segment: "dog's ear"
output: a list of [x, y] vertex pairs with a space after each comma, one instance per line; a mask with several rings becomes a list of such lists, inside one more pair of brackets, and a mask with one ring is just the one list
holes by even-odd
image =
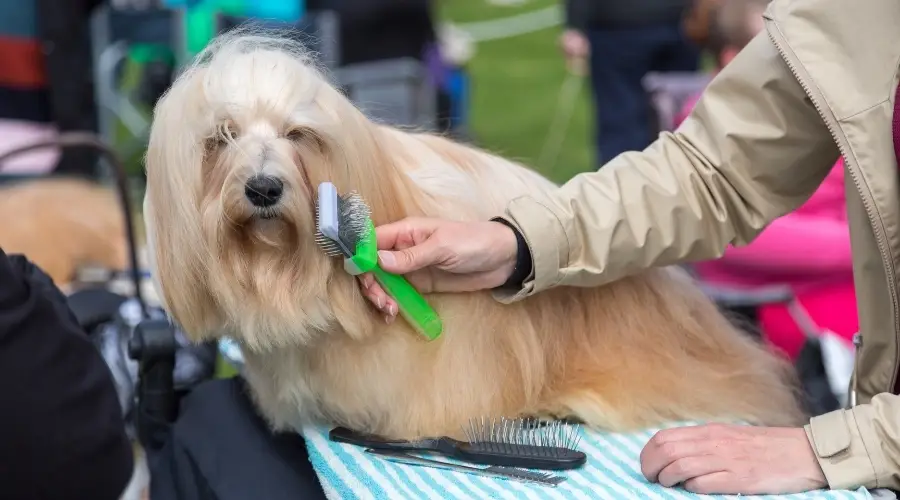
[[163, 306], [172, 318], [193, 341], [201, 341], [211, 336], [216, 328], [217, 308], [205, 285], [205, 274], [202, 270], [201, 248], [189, 233], [190, 229], [177, 219], [176, 211], [165, 205], [163, 197], [155, 195], [155, 190], [148, 186], [144, 208], [145, 227], [148, 253], [154, 284]]
[[204, 144], [187, 134], [178, 115], [179, 103], [185, 100], [178, 98], [186, 89], [172, 88], [173, 92], [161, 99], [157, 106], [149, 140], [146, 159], [147, 187], [144, 206], [144, 216], [148, 247], [155, 283], [164, 306], [172, 317], [192, 340], [198, 341], [215, 334], [218, 326], [218, 309], [206, 286], [206, 264], [209, 260], [207, 243], [202, 236], [199, 203], [201, 176], [199, 171], [204, 158]]

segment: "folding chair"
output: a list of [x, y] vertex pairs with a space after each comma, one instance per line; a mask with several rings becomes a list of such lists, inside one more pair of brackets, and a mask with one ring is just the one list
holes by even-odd
[[347, 96], [371, 119], [394, 126], [435, 132], [437, 128], [437, 90], [431, 82], [427, 68], [419, 61], [409, 58], [388, 60], [354, 64], [340, 67], [335, 71], [336, 83], [345, 91]]
[[677, 117], [686, 102], [692, 97], [703, 90], [711, 79], [710, 75], [704, 73], [686, 72], [675, 72], [659, 73], [653, 72], [646, 75], [641, 82], [650, 99], [653, 109], [656, 115], [657, 125], [660, 132], [674, 130]]

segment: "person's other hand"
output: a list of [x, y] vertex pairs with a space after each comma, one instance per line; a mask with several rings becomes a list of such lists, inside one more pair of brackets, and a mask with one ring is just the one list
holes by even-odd
[[667, 429], [655, 434], [641, 452], [640, 459], [642, 473], [650, 481], [669, 487], [681, 485], [688, 491], [701, 494], [747, 494], [751, 495], [796, 493], [825, 488], [827, 483], [803, 428], [770, 428], [739, 425], [723, 425], [715, 424]]
[[[421, 293], [438, 292], [460, 292], [490, 289], [503, 284], [514, 271], [517, 253], [517, 243], [515, 233], [506, 225], [496, 222], [457, 222], [431, 218], [408, 218], [397, 222], [376, 227], [379, 262], [382, 269], [391, 273], [404, 275]], [[392, 322], [398, 312], [397, 304], [377, 283], [369, 272], [360, 277], [364, 295], [384, 314], [387, 322]]]
[[585, 35], [578, 30], [570, 29], [566, 29], [561, 35], [559, 41], [560, 46], [565, 56], [567, 66], [569, 70], [577, 74], [583, 74], [586, 70], [586, 61], [590, 54], [590, 44]]

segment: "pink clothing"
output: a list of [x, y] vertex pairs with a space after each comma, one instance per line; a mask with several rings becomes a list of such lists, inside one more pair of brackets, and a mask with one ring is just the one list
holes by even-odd
[[[6, 119], [0, 119], [0, 154], [34, 143], [52, 140], [58, 138], [58, 132], [53, 124], [48, 124]], [[53, 170], [56, 166], [61, 155], [59, 147], [48, 147], [12, 157], [6, 162], [0, 166], [0, 174], [24, 173], [45, 174]]]
[[820, 187], [809, 200], [795, 211], [775, 220], [751, 244], [740, 247], [729, 247], [722, 258], [697, 264], [697, 270], [702, 273], [703, 279], [736, 287], [754, 288], [776, 284], [791, 286], [796, 294], [852, 279], [852, 263], [849, 230], [845, 214], [844, 175], [843, 163], [839, 161], [825, 179]]
[[[729, 247], [721, 259], [695, 264], [695, 269], [701, 279], [711, 283], [749, 289], [777, 285], [789, 285], [818, 327], [830, 329], [848, 340], [859, 330], [853, 281], [850, 236], [847, 220], [843, 161], [838, 161], [818, 189], [807, 202], [793, 212], [773, 221], [751, 244], [741, 247]], [[760, 310], [760, 326], [770, 342], [794, 359], [806, 338], [783, 306], [766, 306]], [[695, 99], [687, 104], [693, 106]]]

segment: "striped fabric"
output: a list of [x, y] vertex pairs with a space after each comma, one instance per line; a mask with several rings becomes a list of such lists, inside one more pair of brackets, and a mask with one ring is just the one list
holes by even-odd
[[[680, 489], [665, 488], [645, 480], [640, 471], [639, 452], [654, 432], [649, 431], [632, 434], [609, 434], [583, 431], [579, 448], [588, 455], [588, 463], [581, 469], [558, 473], [568, 478], [556, 488], [390, 462], [367, 454], [360, 447], [328, 441], [328, 428], [310, 426], [303, 429], [311, 462], [329, 500], [368, 499], [372, 500], [479, 499], [580, 500], [611, 499], [681, 500], [694, 498], [713, 499], [738, 498], [737, 496], [699, 495]], [[769, 496], [740, 495], [741, 499], [804, 500], [809, 499], [832, 500], [862, 500], [875, 498], [866, 489], [854, 491], [818, 491], [800, 494]]]

